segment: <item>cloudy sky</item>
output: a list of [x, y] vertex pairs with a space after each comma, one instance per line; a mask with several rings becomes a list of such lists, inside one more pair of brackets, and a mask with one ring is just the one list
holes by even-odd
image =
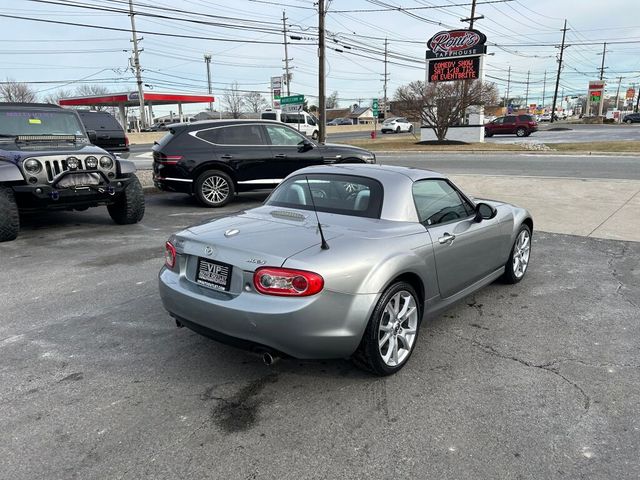
[[[281, 14], [285, 11], [287, 28], [301, 40], [290, 40], [289, 50], [293, 75], [292, 93], [306, 94], [314, 104], [317, 91], [317, 11], [312, 0], [173, 0], [134, 0], [137, 28], [141, 33], [143, 80], [154, 91], [206, 92], [205, 52], [212, 54], [213, 94], [220, 97], [232, 82], [237, 82], [239, 90], [268, 92], [270, 76], [282, 74], [284, 52]], [[584, 94], [589, 80], [598, 79], [604, 41], [609, 42], [605, 59], [607, 90], [615, 94], [620, 76], [622, 89], [640, 81], [640, 0], [478, 0], [476, 14], [486, 17], [476, 22], [476, 28], [487, 35], [489, 46], [485, 74], [504, 92], [511, 66], [510, 92], [524, 97], [529, 72], [529, 103], [541, 103], [543, 91], [549, 104], [557, 67], [556, 59], [565, 17], [568, 22], [566, 61], [560, 84], [560, 94]], [[131, 50], [128, 0], [0, 0], [0, 78], [28, 82], [42, 97], [59, 89], [72, 90], [82, 83], [103, 85], [113, 91], [127, 91], [136, 88], [129, 64]], [[425, 43], [436, 31], [463, 27], [459, 19], [470, 15], [470, 0], [330, 0], [326, 24], [329, 38], [327, 92], [338, 91], [341, 104], [366, 103], [383, 95], [384, 39], [389, 38], [389, 98], [398, 86], [424, 77]], [[187, 112], [202, 110], [202, 105], [188, 107]]]

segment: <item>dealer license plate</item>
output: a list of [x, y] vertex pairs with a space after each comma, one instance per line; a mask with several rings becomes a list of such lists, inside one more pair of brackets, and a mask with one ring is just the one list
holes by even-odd
[[198, 257], [198, 261], [196, 277], [196, 283], [215, 290], [228, 291], [230, 286], [232, 267], [233, 266], [226, 264]]

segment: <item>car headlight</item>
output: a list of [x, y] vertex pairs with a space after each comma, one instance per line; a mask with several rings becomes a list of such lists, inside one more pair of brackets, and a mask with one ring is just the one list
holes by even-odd
[[40, 161], [36, 159], [27, 159], [24, 164], [24, 168], [28, 173], [33, 174], [37, 174], [42, 171], [42, 165]]
[[111, 169], [113, 166], [113, 159], [110, 157], [106, 156], [102, 156], [101, 158], [100, 156], [100, 166], [105, 169]]
[[87, 168], [92, 169], [93, 169], [97, 168], [98, 164], [98, 160], [96, 157], [92, 156], [88, 156], [85, 160], [85, 164]]
[[79, 161], [78, 158], [74, 157], [68, 157], [66, 161], [68, 169], [74, 170], [77, 169], [79, 165]]

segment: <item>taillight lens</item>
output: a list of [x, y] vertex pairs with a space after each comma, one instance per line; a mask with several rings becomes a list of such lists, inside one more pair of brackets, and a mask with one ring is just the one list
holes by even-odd
[[162, 164], [169, 165], [175, 165], [184, 157], [181, 155], [167, 155], [163, 153], [159, 153], [157, 157], [157, 161]]
[[167, 241], [165, 245], [165, 264], [168, 268], [172, 269], [175, 267], [176, 259], [176, 250], [174, 246], [173, 246], [171, 242]]
[[254, 286], [258, 292], [269, 295], [284, 296], [310, 296], [318, 293], [323, 289], [324, 283], [322, 276], [312, 272], [292, 269], [272, 267], [263, 267], [256, 270], [253, 277]]
[[128, 136], [125, 135], [125, 146], [129, 146], [130, 145], [130, 141], [128, 137]]

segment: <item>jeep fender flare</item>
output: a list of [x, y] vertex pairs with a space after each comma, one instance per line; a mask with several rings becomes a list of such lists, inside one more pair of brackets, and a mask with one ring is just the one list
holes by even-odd
[[120, 173], [123, 174], [131, 174], [136, 172], [136, 167], [134, 162], [129, 160], [119, 159], [117, 161], [119, 164]]
[[0, 160], [0, 183], [5, 182], [21, 182], [26, 181], [21, 171], [18, 166], [12, 163], [5, 161]]

